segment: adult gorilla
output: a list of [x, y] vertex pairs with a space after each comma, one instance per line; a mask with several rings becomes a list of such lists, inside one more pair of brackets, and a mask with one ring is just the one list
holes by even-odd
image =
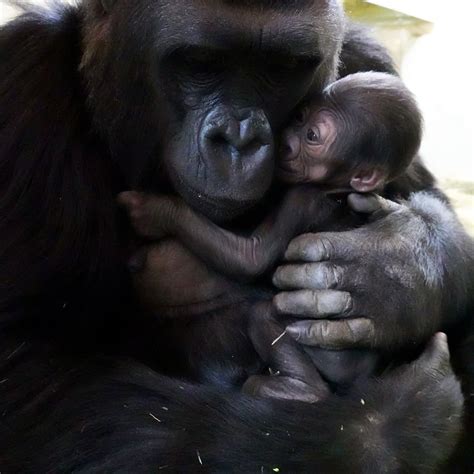
[[[357, 472], [432, 471], [451, 453], [458, 429], [461, 398], [449, 365], [442, 337], [438, 337], [417, 362], [353, 390], [347, 398], [333, 397], [316, 405], [253, 399], [177, 382], [161, 376], [134, 360], [122, 338], [125, 326], [140, 330], [139, 345], [147, 345], [147, 329], [128, 303], [128, 278], [122, 261], [127, 241], [117, 215], [114, 196], [123, 189], [136, 188], [178, 192], [192, 205], [214, 220], [235, 219], [259, 202], [271, 185], [273, 135], [300, 100], [333, 79], [343, 38], [343, 18], [336, 3], [329, 0], [261, 1], [191, 0], [87, 1], [77, 7], [30, 12], [0, 30], [0, 469], [4, 472], [29, 471], [146, 472], [160, 469], [184, 473], [202, 465], [207, 472], [238, 471]], [[302, 321], [291, 329], [307, 343], [335, 344], [339, 347], [361, 343], [376, 348], [398, 347], [421, 328], [427, 337], [439, 327], [460, 326], [468, 306], [470, 243], [442, 198], [433, 190], [397, 207], [383, 202], [378, 221], [357, 232], [334, 236], [306, 236], [293, 244], [289, 256], [311, 260], [335, 258], [340, 276], [332, 294], [314, 286], [322, 267], [316, 263], [302, 280], [297, 266], [283, 267], [276, 276], [277, 285], [313, 290], [280, 295], [279, 309], [316, 317], [335, 311], [342, 290], [351, 292], [350, 329], [358, 328], [348, 338], [341, 321], [325, 321], [322, 330], [312, 321]], [[358, 33], [348, 31], [342, 57], [347, 72], [354, 68], [391, 69], [385, 54]], [[419, 164], [415, 173], [392, 186], [391, 193], [406, 194], [432, 186], [428, 175]], [[472, 368], [472, 350], [460, 368]], [[354, 239], [364, 238], [364, 245], [354, 245]], [[383, 325], [378, 323], [378, 314], [384, 314]]]

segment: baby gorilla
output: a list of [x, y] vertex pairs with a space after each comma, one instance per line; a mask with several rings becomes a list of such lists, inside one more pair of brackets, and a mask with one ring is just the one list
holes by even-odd
[[411, 94], [397, 77], [382, 73], [369, 72], [350, 75], [335, 82], [326, 88], [321, 96], [299, 111], [294, 122], [283, 134], [283, 149], [279, 161], [279, 178], [288, 183], [320, 183], [329, 188], [348, 187], [362, 193], [382, 189], [383, 185], [402, 174], [414, 157], [420, 145], [422, 119], [416, 103]]
[[[369, 192], [378, 190], [403, 172], [416, 154], [421, 140], [421, 115], [411, 94], [397, 77], [373, 72], [350, 75], [333, 83], [301, 110], [283, 134], [277, 176], [288, 188], [280, 205], [250, 236], [241, 236], [219, 227], [194, 211], [178, 198], [129, 192], [121, 194], [120, 201], [128, 209], [133, 227], [140, 236], [153, 240], [163, 237], [176, 238], [207, 266], [218, 272], [223, 277], [245, 282], [267, 273], [283, 254], [292, 238], [304, 232], [326, 230], [332, 226], [341, 230], [354, 225], [353, 218], [346, 208], [328, 196], [337, 192]], [[262, 290], [261, 302], [255, 302], [255, 289], [240, 287], [238, 291], [248, 291], [250, 306], [235, 305], [233, 312], [248, 312], [249, 333], [257, 353], [266, 365], [278, 371], [280, 376], [271, 378], [263, 390], [266, 395], [315, 402], [325, 395], [327, 388], [320, 375], [337, 386], [351, 384], [358, 375], [372, 373], [378, 357], [369, 351], [344, 351], [334, 352], [312, 348], [305, 352], [287, 337], [281, 337], [283, 329], [275, 314], [267, 292]], [[159, 305], [154, 304], [153, 286], [138, 278], [138, 292], [148, 308], [159, 314]], [[249, 379], [246, 385], [247, 390], [262, 393], [261, 379], [257, 376]], [[153, 275], [153, 260], [141, 252], [141, 258], [147, 258], [147, 265]], [[242, 324], [227, 330], [241, 332]], [[208, 356], [218, 358], [223, 355], [215, 353]]]

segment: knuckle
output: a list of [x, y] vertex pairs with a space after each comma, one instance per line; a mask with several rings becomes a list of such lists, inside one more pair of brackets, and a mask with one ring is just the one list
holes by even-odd
[[328, 341], [329, 341], [334, 338], [333, 325], [327, 321], [322, 321], [320, 325], [321, 331], [321, 339]]
[[312, 284], [315, 278], [315, 270], [314, 265], [310, 264], [306, 264], [302, 265], [302, 278], [304, 282], [308, 285]]
[[350, 293], [346, 293], [345, 295], [344, 306], [342, 310], [342, 313], [346, 315], [351, 314], [354, 310], [354, 301], [351, 294]]
[[326, 237], [321, 237], [318, 241], [317, 243], [319, 247], [318, 249], [318, 253], [322, 259], [329, 259], [331, 252], [333, 249], [333, 245], [331, 241]]
[[312, 324], [311, 324], [308, 329], [309, 329], [308, 334], [308, 338], [311, 342], [316, 343], [323, 340], [323, 333], [322, 326], [320, 322], [316, 322]]
[[320, 311], [319, 304], [320, 306], [320, 301], [318, 293], [314, 291], [311, 291], [309, 296], [309, 300], [311, 307], [315, 309], [318, 314]]
[[342, 270], [339, 266], [332, 264], [328, 264], [326, 268], [326, 276], [325, 274], [326, 280], [326, 284], [327, 288], [332, 289], [337, 287], [341, 284], [342, 280]]

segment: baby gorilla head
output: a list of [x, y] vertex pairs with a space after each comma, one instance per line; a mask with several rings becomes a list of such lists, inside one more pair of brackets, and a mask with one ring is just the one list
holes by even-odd
[[284, 181], [294, 183], [308, 182], [324, 184], [331, 187], [342, 187], [349, 186], [359, 192], [371, 192], [400, 175], [410, 163], [419, 149], [422, 132], [422, 117], [415, 100], [410, 92], [397, 77], [385, 73], [367, 72], [347, 76], [333, 83], [298, 113], [294, 121], [283, 134], [283, 144], [279, 164], [279, 176]]

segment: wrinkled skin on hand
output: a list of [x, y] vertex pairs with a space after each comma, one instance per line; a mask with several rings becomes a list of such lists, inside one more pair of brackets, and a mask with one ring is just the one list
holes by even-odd
[[[279, 267], [274, 275], [273, 282], [282, 292], [275, 296], [274, 303], [278, 312], [298, 318], [287, 327], [287, 332], [302, 344], [330, 349], [367, 348], [388, 350], [425, 341], [446, 322], [446, 303], [442, 299], [454, 270], [443, 266], [446, 254], [454, 248], [462, 252], [455, 233], [451, 229], [461, 228], [454, 214], [445, 203], [427, 193], [416, 193], [407, 201], [399, 204], [374, 195], [350, 195], [348, 201], [352, 209], [369, 215], [370, 223], [358, 229], [337, 233], [305, 234], [293, 240], [288, 247], [285, 257], [287, 263]], [[473, 246], [466, 243], [467, 252]], [[452, 301], [456, 301], [456, 295], [451, 295]], [[464, 276], [457, 273], [458, 281]]]

